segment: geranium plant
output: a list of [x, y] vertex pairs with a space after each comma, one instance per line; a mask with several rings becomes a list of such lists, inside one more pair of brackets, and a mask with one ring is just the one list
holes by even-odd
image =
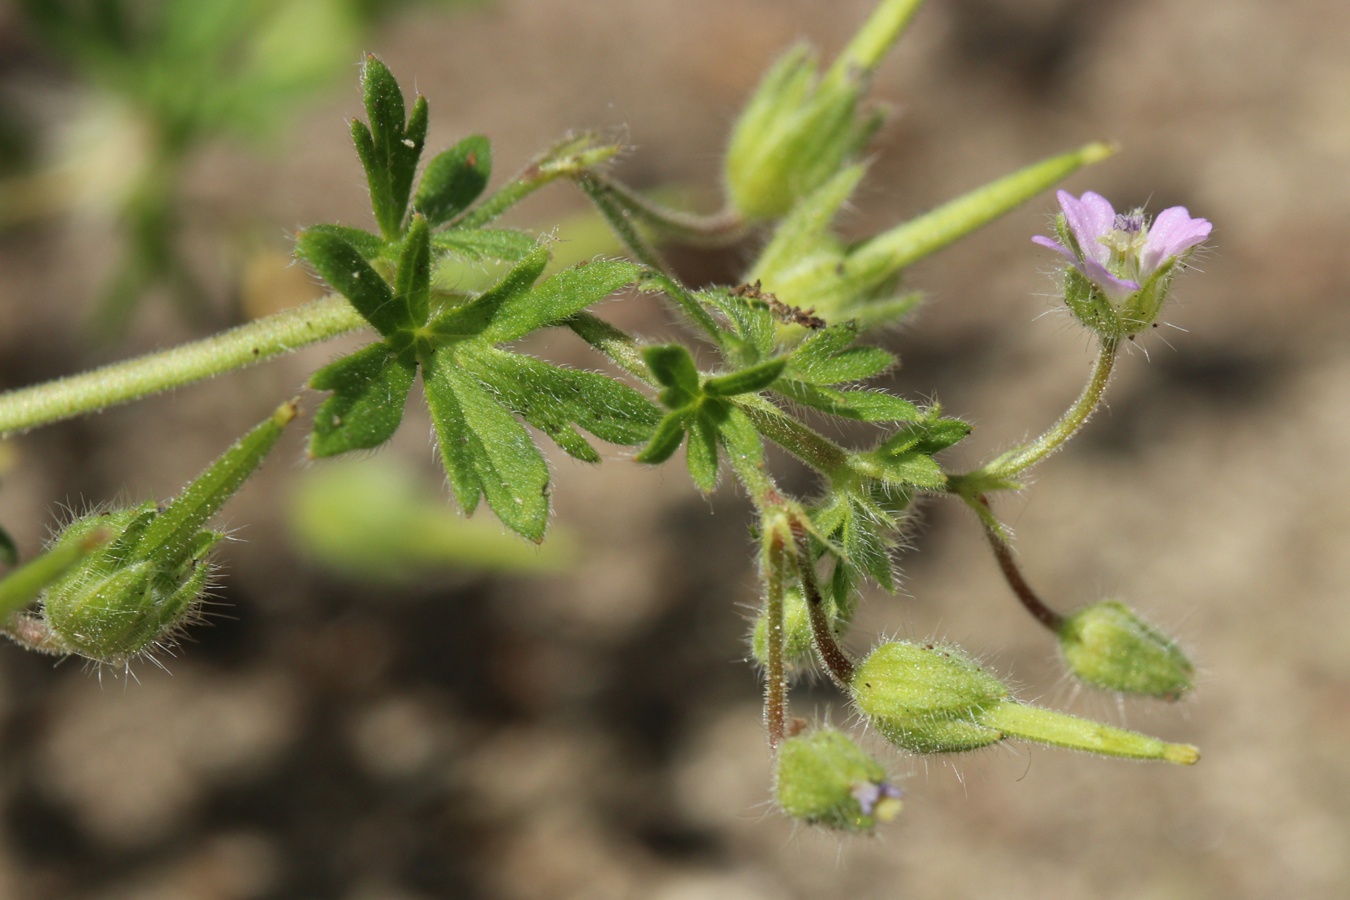
[[[312, 373], [305, 387], [323, 396], [287, 399], [168, 503], [103, 507], [68, 524], [44, 553], [13, 569], [0, 584], [0, 616], [7, 634], [25, 647], [120, 668], [166, 644], [193, 621], [210, 580], [211, 517], [262, 462], [285, 426], [304, 422], [313, 459], [379, 448], [399, 429], [410, 394], [427, 404], [451, 494], [466, 516], [485, 504], [505, 527], [533, 543], [546, 540], [552, 476], [536, 441], [544, 437], [578, 460], [599, 464], [608, 455], [592, 439], [634, 449], [604, 465], [663, 465], [681, 455], [695, 489], [708, 492], [730, 475], [753, 505], [762, 597], [749, 645], [763, 676], [765, 724], [780, 809], [798, 819], [845, 831], [868, 831], [900, 810], [899, 794], [881, 764], [842, 731], [807, 725], [789, 712], [793, 680], [817, 667], [827, 673], [857, 717], [898, 748], [914, 754], [950, 754], [1017, 738], [1112, 756], [1192, 764], [1197, 750], [1018, 701], [1002, 680], [948, 644], [886, 641], [857, 660], [842, 646], [865, 583], [894, 590], [898, 528], [920, 498], [957, 500], [972, 510], [1014, 595], [1058, 640], [1070, 673], [1104, 690], [1175, 700], [1191, 689], [1192, 665], [1172, 640], [1116, 599], [1067, 613], [1051, 609], [1022, 576], [992, 497], [1022, 488], [1025, 475], [1082, 429], [1100, 402], [1123, 343], [1155, 324], [1176, 276], [1210, 234], [1210, 223], [1174, 206], [1151, 221], [1139, 210], [1119, 214], [1099, 194], [1061, 195], [1056, 236], [1033, 239], [1063, 256], [1062, 299], [1099, 345], [1097, 359], [1079, 398], [1040, 436], [966, 472], [951, 471], [940, 456], [972, 430], [940, 407], [869, 388], [865, 383], [896, 366], [896, 357], [872, 341], [879, 327], [903, 320], [919, 299], [901, 286], [907, 267], [1114, 152], [1098, 142], [1027, 166], [873, 237], [847, 242], [833, 229], [836, 216], [866, 173], [864, 148], [879, 119], [865, 102], [870, 77], [920, 5], [919, 0], [884, 0], [836, 61], [822, 68], [806, 46], [790, 51], [767, 74], [734, 127], [725, 159], [725, 210], [707, 217], [668, 209], [615, 180], [609, 165], [622, 148], [592, 135], [569, 135], [492, 191], [492, 145], [476, 134], [423, 161], [430, 105], [419, 95], [410, 104], [394, 75], [373, 55], [361, 67], [366, 120], [351, 122], [351, 135], [371, 193], [372, 229], [317, 224], [298, 233], [295, 253], [334, 290], [328, 297], [181, 347], [0, 395], [0, 433], [12, 434], [247, 366], [356, 330], [369, 334], [368, 344]], [[555, 181], [572, 183], [589, 197], [628, 251], [627, 259], [593, 259], [546, 276], [550, 241], [497, 221], [522, 198]], [[738, 283], [696, 288], [682, 283], [659, 252], [663, 240], [725, 245], [759, 229], [768, 238]], [[596, 303], [635, 291], [663, 296], [689, 325], [689, 343], [645, 344], [594, 313]], [[569, 330], [594, 350], [599, 372], [562, 366], [521, 352], [514, 342], [546, 327]], [[766, 462], [771, 442], [819, 474], [815, 493], [796, 497], [781, 486]], [[499, 262], [501, 274], [480, 290], [442, 275], [462, 260]], [[854, 447], [830, 439], [818, 423], [831, 417], [869, 425], [872, 436]]]

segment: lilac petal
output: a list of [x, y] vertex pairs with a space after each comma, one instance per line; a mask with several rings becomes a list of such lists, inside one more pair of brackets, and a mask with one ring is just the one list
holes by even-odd
[[1053, 250], [1063, 255], [1071, 264], [1078, 265], [1078, 258], [1071, 248], [1066, 247], [1054, 239], [1044, 236], [1033, 236], [1032, 241], [1039, 245]]
[[1140, 290], [1141, 286], [1138, 282], [1117, 277], [1108, 271], [1101, 263], [1094, 259], [1084, 259], [1080, 269], [1087, 278], [1101, 288], [1113, 302], [1122, 301], [1130, 295]]
[[1206, 219], [1190, 217], [1186, 207], [1171, 207], [1158, 214], [1148, 232], [1147, 243], [1141, 254], [1141, 276], [1146, 277], [1168, 260], [1179, 255], [1208, 238], [1212, 229], [1211, 223]]
[[1095, 192], [1085, 192], [1080, 199], [1060, 190], [1057, 195], [1068, 226], [1084, 256], [1104, 261], [1109, 251], [1097, 240], [1114, 229], [1115, 212], [1110, 202]]

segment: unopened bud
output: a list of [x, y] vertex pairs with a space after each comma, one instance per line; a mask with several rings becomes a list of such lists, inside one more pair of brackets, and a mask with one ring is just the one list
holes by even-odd
[[1126, 605], [1116, 600], [1106, 600], [1083, 609], [1066, 618], [1059, 630], [1060, 646], [1066, 662], [1073, 673], [1084, 682], [1106, 689], [1175, 700], [1191, 689], [1194, 667], [1173, 640], [1140, 617]]
[[1013, 700], [1007, 687], [953, 647], [933, 644], [922, 645], [898, 642], [881, 645], [857, 668], [852, 685], [855, 703], [873, 727], [899, 747], [917, 753], [956, 752], [984, 747], [1010, 737], [1115, 757], [1160, 760], [1189, 765], [1199, 760], [1199, 752], [1194, 746], [1168, 743], [1148, 736]]
[[1008, 688], [965, 656], [958, 648], [949, 645], [894, 642], [881, 645], [857, 668], [852, 684], [855, 703], [873, 726], [893, 744], [916, 753], [939, 753], [975, 749], [1003, 740], [1004, 734], [978, 723], [979, 714], [1008, 698]]
[[901, 811], [900, 790], [888, 782], [885, 769], [844, 733], [826, 729], [786, 739], [778, 749], [776, 795], [778, 805], [790, 816], [810, 823], [850, 832], [870, 832], [878, 822], [890, 822]]
[[88, 547], [93, 538], [104, 542], [47, 584], [42, 594], [42, 617], [21, 612], [5, 624], [9, 634], [23, 644], [44, 652], [79, 655], [101, 663], [122, 666], [141, 653], [171, 645], [178, 631], [199, 616], [200, 602], [209, 585], [212, 568], [206, 557], [224, 535], [203, 526], [256, 470], [298, 410], [289, 402], [233, 445], [165, 507], [149, 502], [134, 507], [99, 511], [77, 518], [59, 534], [50, 553], [59, 554], [67, 547]]

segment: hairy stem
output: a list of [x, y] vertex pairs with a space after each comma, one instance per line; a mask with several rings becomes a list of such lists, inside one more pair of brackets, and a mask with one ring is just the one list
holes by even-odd
[[1103, 338], [1088, 382], [1077, 400], [1052, 427], [1034, 441], [1003, 454], [981, 468], [957, 479], [967, 479], [973, 476], [985, 476], [995, 478], [1010, 478], [1030, 468], [1057, 450], [1085, 425], [1099, 404], [1110, 379], [1119, 350], [1119, 342], [1114, 339]]
[[831, 622], [825, 612], [824, 599], [818, 584], [806, 534], [798, 522], [793, 524], [796, 547], [795, 559], [807, 606], [816, 651], [831, 677], [842, 690], [849, 691], [856, 667], [854, 662], [836, 641]]
[[833, 481], [852, 478], [850, 456], [845, 449], [791, 416], [769, 401], [757, 395], [743, 395], [735, 398], [738, 406], [745, 412], [760, 433], [806, 464], [816, 469]]
[[[997, 528], [985, 521], [984, 531], [1005, 580], [1017, 598], [1028, 612], [1040, 623], [1054, 633], [1058, 633], [1063, 625], [1064, 617], [1046, 605], [1025, 580], [1017, 564], [1011, 547]], [[987, 499], [981, 495], [976, 500], [988, 507]]]
[[775, 751], [786, 736], [788, 707], [785, 656], [784, 613], [785, 577], [787, 565], [787, 546], [782, 534], [776, 531], [768, 537], [766, 566], [767, 664], [765, 675], [765, 704], [764, 713], [770, 748]]
[[0, 436], [10, 435], [151, 395], [257, 363], [365, 326], [365, 320], [341, 296], [331, 296], [236, 327], [208, 338], [61, 379], [0, 394]]

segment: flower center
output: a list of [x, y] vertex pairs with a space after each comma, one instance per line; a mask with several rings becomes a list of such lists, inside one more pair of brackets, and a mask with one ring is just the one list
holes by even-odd
[[1127, 213], [1116, 214], [1112, 229], [1097, 240], [1108, 249], [1108, 259], [1104, 261], [1105, 267], [1117, 277], [1135, 280], [1139, 276], [1140, 256], [1147, 243], [1148, 229], [1141, 208]]

